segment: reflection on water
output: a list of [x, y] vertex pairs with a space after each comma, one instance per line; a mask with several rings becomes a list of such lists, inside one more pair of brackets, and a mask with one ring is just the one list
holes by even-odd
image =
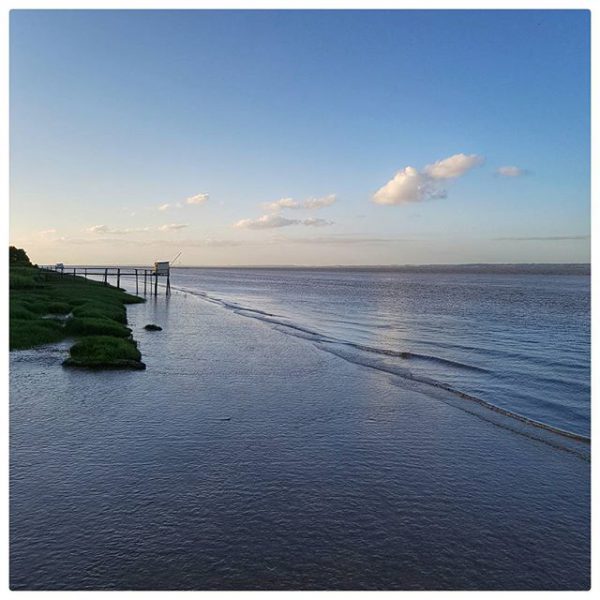
[[394, 372], [407, 371], [417, 378], [431, 380], [481, 399], [486, 402], [551, 426], [585, 436], [590, 433], [590, 275], [579, 274], [580, 267], [567, 268], [551, 268], [532, 275], [533, 267], [514, 273], [506, 273], [507, 268], [473, 273], [425, 272], [421, 273], [376, 269], [181, 269], [175, 270], [174, 283], [184, 289], [207, 295], [232, 308], [244, 308], [244, 314], [282, 323], [329, 340], [354, 345], [358, 361], [365, 348], [380, 354], [379, 364]]

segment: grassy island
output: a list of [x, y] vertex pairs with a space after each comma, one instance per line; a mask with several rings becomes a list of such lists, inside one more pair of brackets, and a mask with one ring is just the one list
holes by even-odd
[[24, 251], [10, 247], [10, 350], [24, 349], [69, 338], [76, 339], [70, 350], [70, 356], [63, 364], [67, 366], [94, 368], [145, 368], [141, 355], [127, 325], [126, 304], [144, 302], [143, 298], [131, 295], [118, 288], [79, 277], [42, 270], [31, 264]]

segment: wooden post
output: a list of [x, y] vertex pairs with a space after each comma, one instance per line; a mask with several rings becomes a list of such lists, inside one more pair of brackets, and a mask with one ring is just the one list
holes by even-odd
[[104, 285], [108, 285], [108, 279], [107, 281], [108, 275], [108, 268], [105, 268], [104, 277]]
[[147, 269], [144, 269], [144, 295], [146, 295], [147, 291]]
[[167, 274], [166, 291], [166, 295], [170, 295], [170, 268]]
[[117, 268], [117, 288], [120, 288], [120, 268]]
[[136, 287], [136, 296], [139, 292], [138, 291], [138, 270], [136, 267], [135, 271]]
[[76, 269], [74, 266], [73, 272], [73, 276], [75, 279], [76, 275]]
[[84, 271], [84, 278], [87, 279], [87, 268], [85, 268]]
[[155, 282], [154, 291], [154, 295], [157, 296], [158, 290], [158, 273], [156, 270], [155, 275]]

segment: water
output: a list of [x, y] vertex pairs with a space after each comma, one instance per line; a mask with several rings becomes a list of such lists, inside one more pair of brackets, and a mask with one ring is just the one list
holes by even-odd
[[451, 268], [415, 270], [391, 269], [176, 269], [174, 279], [182, 289], [204, 294], [239, 313], [283, 325], [288, 333], [311, 336], [322, 347], [359, 363], [462, 392], [495, 406], [550, 426], [587, 437], [590, 432], [590, 279], [581, 265], [560, 268], [536, 266], [519, 267]]
[[[578, 339], [585, 360], [585, 277], [475, 274], [458, 276], [369, 271], [176, 270], [174, 285], [191, 289], [128, 307], [128, 318], [148, 369], [126, 372], [75, 371], [61, 367], [69, 342], [10, 354], [10, 586], [16, 590], [130, 590], [341, 589], [345, 590], [590, 589], [590, 475], [589, 444], [534, 427], [437, 385], [452, 375], [452, 386], [479, 385], [477, 393], [492, 392], [490, 366], [501, 362], [506, 372], [526, 374], [509, 355], [528, 356], [541, 373], [552, 354], [566, 372], [575, 365]], [[520, 344], [536, 330], [539, 340], [571, 340], [568, 354]], [[507, 397], [492, 400], [542, 419], [535, 404]], [[552, 413], [556, 424], [574, 431], [576, 419], [557, 408]], [[507, 329], [508, 313], [529, 315]], [[381, 354], [404, 350], [436, 359]], [[163, 326], [162, 332], [145, 332], [147, 322]], [[519, 387], [503, 380], [496, 384], [506, 390]], [[467, 356], [468, 346], [486, 349]]]

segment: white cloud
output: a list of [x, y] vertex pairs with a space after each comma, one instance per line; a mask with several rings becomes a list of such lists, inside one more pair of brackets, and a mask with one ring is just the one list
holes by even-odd
[[180, 224], [174, 223], [172, 224], [166, 224], [159, 227], [158, 228], [159, 231], [168, 231], [179, 230], [184, 228], [187, 227], [187, 224]]
[[186, 200], [186, 204], [191, 205], [201, 205], [205, 203], [209, 198], [209, 195], [206, 193], [201, 193], [187, 198]]
[[158, 210], [161, 211], [165, 211], [171, 207], [171, 204], [167, 203], [161, 204], [163, 205], [158, 206]]
[[426, 166], [423, 170], [424, 174], [432, 179], [453, 179], [461, 176], [473, 168], [482, 164], [484, 160], [484, 157], [474, 154], [468, 155], [460, 153]]
[[57, 230], [55, 229], [46, 229], [48, 230], [43, 230], [38, 232], [39, 235], [43, 236], [51, 234], [56, 233]]
[[373, 194], [373, 202], [384, 205], [394, 205], [419, 202], [429, 199], [446, 197], [447, 193], [440, 185], [440, 181], [459, 177], [478, 165], [483, 163], [483, 157], [476, 155], [457, 154], [429, 165], [420, 171], [410, 165], [396, 173], [394, 177]]
[[304, 208], [311, 209], [318, 209], [329, 206], [335, 203], [337, 199], [335, 194], [330, 194], [323, 197], [314, 198], [310, 198], [306, 200], [302, 203]]
[[265, 210], [276, 211], [280, 210], [284, 208], [293, 208], [291, 209], [299, 208], [299, 202], [290, 197], [286, 197], [271, 203], [265, 203], [262, 205]]
[[166, 231], [179, 230], [188, 226], [185, 224], [166, 224], [161, 226], [153, 228], [149, 227], [137, 228], [125, 228], [121, 229], [117, 228], [115, 229], [111, 228], [106, 225], [96, 225], [89, 228], [86, 231], [93, 234], [118, 235], [126, 235], [138, 233], [145, 233], [155, 231]]
[[332, 222], [321, 219], [311, 218], [302, 220], [300, 219], [292, 219], [286, 218], [278, 214], [267, 214], [255, 219], [244, 219], [237, 222], [232, 226], [237, 228], [241, 228], [258, 230], [278, 228], [295, 225], [299, 225], [316, 227], [332, 225]]
[[496, 170], [496, 174], [505, 177], [517, 177], [522, 176], [527, 174], [526, 170], [516, 166], [501, 166]]
[[288, 208], [289, 209], [302, 209], [315, 210], [329, 206], [335, 203], [337, 199], [336, 194], [330, 194], [326, 196], [309, 198], [303, 201], [294, 200], [293, 198], [287, 197], [271, 203], [265, 203], [262, 205], [265, 210], [273, 211], [277, 211]]
[[309, 218], [302, 221], [301, 222], [302, 225], [307, 226], [319, 227], [332, 225], [334, 223], [333, 222], [318, 218]]
[[271, 214], [269, 215], [264, 215], [256, 219], [243, 219], [235, 223], [234, 227], [238, 228], [257, 229], [266, 229], [283, 227], [298, 224], [299, 221], [295, 219], [288, 219], [277, 214]]
[[427, 178], [413, 167], [408, 166], [398, 173], [375, 193], [373, 197], [373, 201], [378, 204], [391, 205], [422, 201], [426, 198]]
[[110, 231], [107, 225], [96, 225], [87, 229], [88, 232], [93, 233], [107, 233]]

